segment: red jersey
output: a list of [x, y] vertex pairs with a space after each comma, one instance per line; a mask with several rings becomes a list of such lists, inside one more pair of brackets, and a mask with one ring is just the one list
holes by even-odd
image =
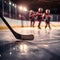
[[30, 13], [29, 16], [30, 19], [33, 20], [34, 20], [35, 14], [34, 13]]
[[46, 13], [44, 13], [43, 16], [44, 19], [48, 19], [47, 20], [51, 18], [51, 15]]
[[38, 20], [42, 20], [42, 15], [44, 15], [40, 12], [37, 12], [36, 15]]

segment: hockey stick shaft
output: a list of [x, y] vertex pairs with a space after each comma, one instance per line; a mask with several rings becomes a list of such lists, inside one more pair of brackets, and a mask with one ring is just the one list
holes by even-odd
[[34, 36], [32, 35], [22, 35], [18, 33], [15, 32], [8, 23], [3, 16], [0, 16], [3, 21], [9, 29], [13, 34], [14, 35], [16, 39], [28, 40], [33, 40], [34, 38]]

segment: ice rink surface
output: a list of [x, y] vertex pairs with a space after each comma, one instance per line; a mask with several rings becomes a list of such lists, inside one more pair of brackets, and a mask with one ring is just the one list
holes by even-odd
[[60, 60], [60, 28], [52, 28], [51, 30], [47, 29], [45, 30], [43, 27], [41, 30], [37, 28], [15, 28], [14, 30], [19, 33], [24, 34], [33, 34], [34, 36], [34, 40], [30, 41], [27, 41], [17, 40], [10, 31], [11, 30], [0, 30], [0, 60]]

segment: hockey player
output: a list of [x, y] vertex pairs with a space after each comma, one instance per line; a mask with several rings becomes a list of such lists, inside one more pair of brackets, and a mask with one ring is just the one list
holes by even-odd
[[45, 29], [46, 29], [48, 25], [49, 29], [51, 29], [50, 22], [51, 17], [50, 12], [50, 10], [48, 9], [46, 9], [44, 15], [43, 13], [43, 17], [45, 21], [46, 26], [45, 24]]
[[33, 10], [30, 10], [29, 14], [29, 18], [31, 22], [31, 27], [34, 27], [35, 21], [35, 14]]
[[42, 14], [43, 10], [42, 8], [39, 8], [37, 14], [36, 12], [37, 19], [39, 23], [38, 24], [38, 28], [41, 29], [41, 25], [40, 27], [42, 19], [43, 12]]

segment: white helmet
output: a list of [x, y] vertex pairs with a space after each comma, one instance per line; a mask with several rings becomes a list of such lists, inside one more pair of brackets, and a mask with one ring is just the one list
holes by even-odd
[[46, 9], [45, 11], [46, 13], [50, 13], [50, 9]]
[[33, 12], [33, 10], [28, 11], [31, 12]]
[[38, 8], [38, 11], [43, 12], [43, 8]]

